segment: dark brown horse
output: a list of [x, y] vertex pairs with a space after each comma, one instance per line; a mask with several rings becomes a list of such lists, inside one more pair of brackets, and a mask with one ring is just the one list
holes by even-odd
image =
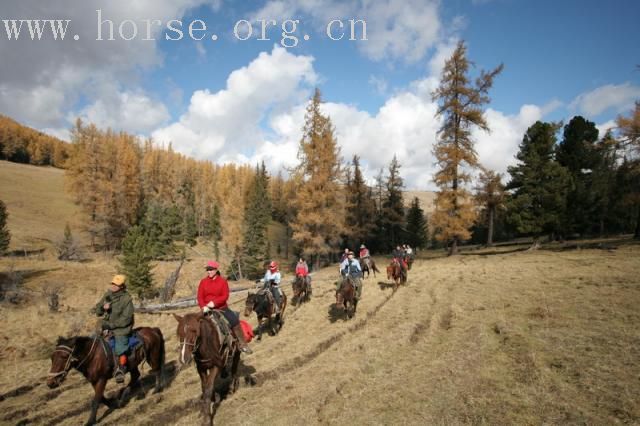
[[307, 277], [303, 277], [297, 274], [293, 283], [292, 288], [293, 292], [292, 303], [294, 305], [309, 301], [311, 296], [311, 287]]
[[373, 271], [374, 277], [376, 277], [376, 272], [380, 274], [380, 272], [377, 267], [374, 260], [370, 257], [366, 257], [362, 259], [361, 258], [362, 268], [362, 277], [364, 280], [364, 275], [365, 271], [367, 273], [367, 277], [369, 277], [370, 273], [370, 271]]
[[343, 308], [349, 319], [353, 317], [356, 311], [357, 305], [356, 291], [355, 284], [351, 276], [347, 275], [343, 280], [339, 288], [336, 292], [336, 308], [342, 310]]
[[122, 392], [119, 399], [115, 401], [104, 397], [104, 392], [107, 381], [113, 377], [116, 362], [108, 342], [100, 336], [90, 337], [77, 336], [69, 338], [59, 338], [55, 349], [51, 357], [52, 366], [46, 384], [51, 388], [55, 388], [61, 385], [69, 372], [73, 368], [81, 372], [94, 388], [94, 397], [91, 403], [91, 413], [86, 425], [96, 424], [96, 417], [99, 404], [103, 403], [110, 408], [118, 408], [130, 391], [139, 385], [140, 372], [138, 367], [145, 359], [155, 374], [156, 382], [154, 393], [162, 391], [162, 377], [165, 358], [165, 349], [163, 336], [159, 328], [142, 327], [134, 330], [139, 335], [143, 342], [128, 359], [127, 369], [131, 374], [131, 379], [128, 385]]
[[216, 399], [214, 386], [215, 380], [225, 369], [230, 370], [232, 382], [228, 394], [233, 394], [238, 389], [239, 381], [237, 372], [240, 358], [240, 353], [236, 339], [222, 332], [217, 324], [210, 318], [205, 316], [201, 313], [190, 313], [183, 316], [173, 315], [178, 322], [177, 333], [179, 343], [180, 355], [179, 360], [182, 365], [186, 365], [195, 360], [196, 367], [201, 380], [202, 396], [201, 414], [203, 419], [203, 424], [212, 425], [213, 421], [220, 399]]
[[268, 324], [270, 329], [268, 334], [273, 335], [277, 334], [283, 325], [284, 314], [287, 303], [287, 296], [282, 292], [282, 305], [279, 313], [276, 313], [275, 302], [269, 290], [264, 289], [255, 293], [249, 292], [245, 304], [244, 316], [250, 316], [251, 312], [256, 312], [258, 320], [258, 335], [257, 340], [261, 341], [264, 324]]
[[392, 280], [394, 285], [392, 290], [396, 291], [399, 285], [406, 283], [406, 275], [402, 272], [402, 267], [398, 261], [394, 259], [386, 269], [387, 273], [387, 279]]

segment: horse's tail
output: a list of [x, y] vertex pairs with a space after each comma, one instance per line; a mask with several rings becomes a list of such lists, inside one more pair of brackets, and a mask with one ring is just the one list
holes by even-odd
[[159, 359], [160, 365], [161, 372], [164, 368], [165, 363], [166, 359], [166, 351], [164, 337], [160, 328], [154, 327], [154, 329], [158, 334], [160, 338], [160, 355]]
[[374, 261], [372, 260], [371, 259], [371, 264], [372, 270], [378, 273], [380, 273], [380, 269], [379, 271]]

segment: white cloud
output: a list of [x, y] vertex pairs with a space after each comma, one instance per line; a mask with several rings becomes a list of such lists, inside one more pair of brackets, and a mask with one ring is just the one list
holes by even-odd
[[627, 82], [623, 84], [617, 85], [609, 84], [580, 95], [575, 98], [568, 107], [588, 116], [596, 116], [605, 111], [613, 109], [618, 113], [633, 109], [634, 101], [640, 98], [640, 87]]
[[180, 117], [179, 121], [154, 132], [153, 137], [158, 140], [166, 142], [171, 141], [176, 150], [196, 157], [219, 158], [223, 155], [227, 158], [250, 155], [256, 148], [256, 143], [266, 139], [260, 125], [263, 120], [282, 111], [286, 111], [299, 104], [308, 96], [309, 88], [317, 82], [317, 76], [312, 67], [313, 58], [309, 56], [297, 56], [275, 45], [271, 53], [263, 52], [247, 66], [234, 71], [228, 76], [226, 88], [215, 93], [205, 89], [196, 91], [193, 95], [187, 112]]
[[475, 128], [472, 134], [476, 141], [476, 149], [480, 163], [487, 168], [502, 173], [506, 173], [507, 167], [516, 163], [515, 157], [517, 153], [524, 134], [528, 127], [544, 117], [544, 108], [533, 105], [523, 105], [518, 113], [514, 115], [506, 115], [490, 108], [485, 111], [485, 118], [491, 131], [485, 132]]
[[141, 133], [146, 134], [166, 122], [170, 117], [164, 104], [150, 98], [143, 91], [120, 91], [115, 82], [103, 81], [93, 91], [93, 97], [95, 101], [76, 113], [70, 114], [69, 121], [73, 121], [75, 116], [78, 116], [87, 122], [95, 123], [99, 128], [108, 128], [123, 130], [132, 133]]
[[[220, 7], [220, 0], [141, 0], [133, 2], [122, 0], [114, 0], [106, 2], [96, 0], [43, 2], [37, 0], [5, 1], [2, 7], [2, 18], [18, 18], [37, 17], [51, 19], [69, 19], [71, 23], [64, 41], [45, 39], [35, 42], [23, 37], [19, 39], [0, 43], [0, 76], [0, 111], [32, 126], [41, 128], [61, 126], [74, 104], [91, 90], [97, 81], [129, 81], [125, 92], [140, 92], [133, 72], [161, 64], [163, 60], [155, 42], [142, 40], [142, 34], [146, 35], [146, 27], [143, 20], [159, 19], [164, 23], [171, 19], [181, 18], [188, 9], [207, 3], [215, 10]], [[127, 19], [138, 23], [140, 37], [131, 41], [120, 40], [118, 36], [112, 41], [107, 40], [108, 24], [102, 25], [104, 41], [97, 41], [97, 9], [101, 10], [103, 20], [114, 21], [114, 33], [117, 34], [119, 23]], [[151, 25], [152, 38], [159, 38], [162, 30], [161, 26]], [[149, 123], [142, 123], [134, 127], [145, 127]], [[79, 37], [78, 42], [72, 39], [76, 33]], [[146, 121], [148, 116], [141, 116]]]
[[604, 123], [600, 124], [596, 124], [596, 126], [599, 132], [599, 138], [600, 138], [604, 137], [608, 130], [614, 130], [617, 126], [615, 120], [609, 120]]
[[376, 93], [383, 96], [387, 94], [388, 86], [386, 79], [372, 75], [370, 75], [369, 79], [369, 83], [374, 89]]
[[[439, 2], [434, 0], [382, 0], [378, 1], [360, 0], [352, 2], [346, 2], [335, 0], [270, 0], [260, 9], [254, 12], [250, 19], [254, 21], [261, 19], [275, 19], [280, 21], [304, 14], [309, 16], [316, 31], [326, 37], [326, 27], [333, 19], [341, 19], [345, 25], [345, 39], [350, 37], [349, 19], [364, 20], [367, 25], [367, 41], [357, 41], [357, 47], [369, 58], [376, 61], [391, 59], [414, 63], [424, 58], [430, 48], [436, 44], [440, 34], [443, 30], [439, 15]], [[336, 23], [333, 34], [338, 37], [338, 27]], [[360, 26], [356, 30], [356, 37], [360, 38]]]

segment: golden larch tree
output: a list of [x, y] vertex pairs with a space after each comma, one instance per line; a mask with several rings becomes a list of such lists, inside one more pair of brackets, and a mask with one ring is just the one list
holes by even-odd
[[321, 98], [320, 92], [317, 88], [307, 108], [303, 133], [300, 143], [298, 155], [300, 163], [294, 173], [300, 183], [295, 202], [297, 213], [291, 224], [293, 241], [300, 246], [302, 252], [318, 266], [321, 257], [326, 257], [339, 249], [339, 244], [344, 228], [344, 194], [341, 189], [341, 179], [342, 173], [340, 155], [330, 118], [320, 112]]
[[461, 40], [452, 55], [446, 62], [443, 70], [439, 87], [432, 94], [433, 99], [439, 101], [437, 116], [443, 117], [443, 123], [438, 132], [438, 140], [433, 150], [439, 169], [436, 173], [434, 179], [439, 189], [435, 202], [435, 210], [432, 217], [432, 224], [436, 231], [436, 239], [450, 243], [449, 255], [457, 253], [459, 243], [470, 238], [470, 229], [476, 218], [476, 212], [471, 194], [466, 187], [471, 180], [471, 171], [479, 166], [471, 135], [472, 127], [476, 126], [485, 131], [490, 130], [483, 115], [482, 105], [489, 102], [488, 91], [491, 87], [495, 76], [502, 71], [502, 65], [489, 72], [483, 71], [472, 85], [467, 74], [471, 64], [466, 57], [466, 46]]

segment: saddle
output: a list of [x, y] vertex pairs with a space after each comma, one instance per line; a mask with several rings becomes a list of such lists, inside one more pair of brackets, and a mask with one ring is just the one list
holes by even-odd
[[[112, 332], [108, 331], [107, 333], [103, 333], [101, 341], [104, 352], [107, 358], [113, 361], [113, 369], [115, 374], [118, 363], [115, 353], [115, 338]], [[143, 348], [144, 342], [142, 338], [138, 333], [137, 330], [133, 330], [131, 334], [128, 337], [128, 347], [126, 353], [125, 353], [130, 361], [135, 360], [137, 355], [138, 348]], [[144, 352], [140, 358], [144, 359]]]
[[219, 340], [223, 347], [231, 347], [231, 346], [235, 340], [234, 336], [232, 334], [230, 325], [228, 321], [220, 310], [213, 309], [215, 310], [210, 311], [209, 318], [213, 323], [218, 334]]

